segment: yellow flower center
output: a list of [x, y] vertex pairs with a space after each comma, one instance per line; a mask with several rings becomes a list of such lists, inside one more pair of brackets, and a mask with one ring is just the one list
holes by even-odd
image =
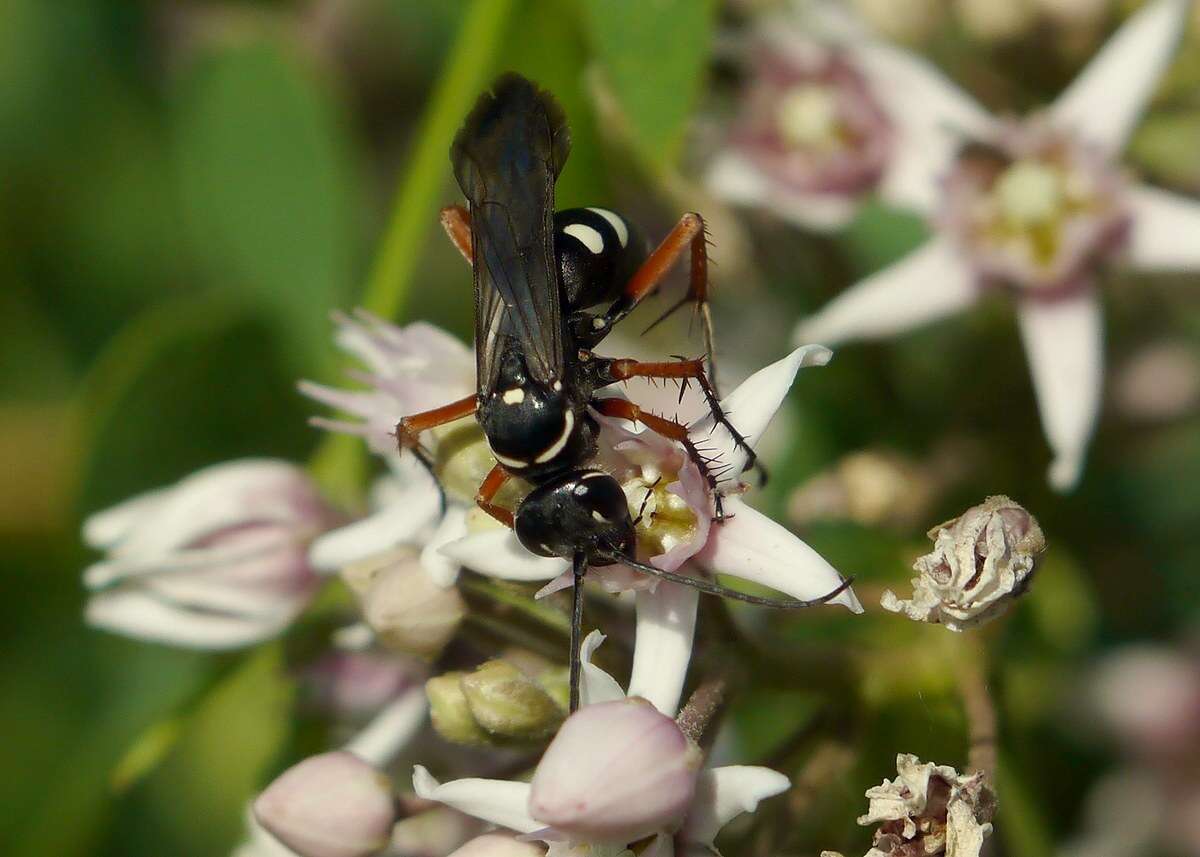
[[804, 84], [791, 89], [780, 99], [776, 119], [779, 133], [787, 144], [796, 147], [826, 149], [837, 147], [839, 141], [840, 125], [835, 94], [829, 87], [811, 84]]
[[1061, 216], [1066, 202], [1065, 179], [1061, 170], [1043, 162], [1032, 160], [1022, 160], [1010, 165], [996, 181], [993, 192], [1000, 211], [1009, 224], [1016, 228], [1029, 228], [1052, 223]]
[[658, 556], [693, 538], [697, 524], [697, 516], [683, 498], [667, 490], [667, 486], [678, 480], [678, 472], [663, 472], [649, 464], [641, 466], [639, 474], [625, 480], [622, 484], [635, 525], [639, 545], [649, 556]]

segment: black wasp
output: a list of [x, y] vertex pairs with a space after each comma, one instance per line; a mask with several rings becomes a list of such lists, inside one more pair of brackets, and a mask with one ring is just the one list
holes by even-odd
[[[690, 256], [690, 286], [682, 304], [695, 301], [707, 322], [707, 260], [705, 226], [699, 214], [687, 213], [653, 252], [633, 225], [616, 213], [599, 207], [555, 211], [555, 182], [569, 154], [570, 138], [565, 115], [553, 97], [519, 75], [506, 74], [480, 98], [453, 142], [451, 157], [455, 176], [469, 206], [443, 209], [442, 224], [462, 255], [473, 265], [477, 393], [434, 410], [406, 417], [396, 427], [401, 448], [417, 449], [419, 432], [474, 413], [498, 462], [480, 486], [476, 501], [484, 510], [512, 529], [525, 547], [536, 554], [571, 559], [575, 578], [571, 659], [571, 710], [577, 708], [583, 577], [588, 567], [623, 562], [641, 571], [716, 594], [770, 606], [801, 607], [828, 601], [848, 585], [812, 601], [762, 599], [730, 590], [708, 581], [666, 572], [635, 559], [635, 526], [621, 485], [610, 474], [590, 466], [596, 456], [599, 426], [592, 412], [636, 422], [681, 444], [713, 488], [715, 519], [723, 519], [716, 473], [689, 437], [686, 425], [644, 411], [624, 398], [596, 398], [595, 391], [635, 376], [696, 382], [716, 418], [747, 451], [749, 468], [755, 456], [723, 413], [702, 359], [649, 362], [599, 357], [591, 350], [652, 291], [686, 250]], [[534, 486], [513, 513], [492, 501], [510, 477], [525, 479]]]

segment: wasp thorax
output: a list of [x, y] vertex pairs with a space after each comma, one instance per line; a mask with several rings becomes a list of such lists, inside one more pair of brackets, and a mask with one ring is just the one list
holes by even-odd
[[611, 556], [632, 553], [635, 539], [634, 527], [625, 495], [619, 483], [609, 474], [594, 470], [574, 470], [552, 479], [533, 489], [522, 501], [515, 519], [515, 532], [522, 544], [534, 554], [571, 558], [582, 552], [593, 566], [611, 564]]

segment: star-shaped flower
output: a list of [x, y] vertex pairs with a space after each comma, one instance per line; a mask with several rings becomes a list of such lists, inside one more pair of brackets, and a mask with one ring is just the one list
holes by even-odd
[[993, 285], [1006, 286], [1014, 298], [1046, 435], [1054, 455], [1048, 478], [1058, 490], [1076, 485], [1099, 408], [1102, 382], [1103, 331], [1096, 277], [1103, 264], [1119, 256], [1140, 270], [1200, 270], [1200, 203], [1130, 180], [1116, 161], [1170, 59], [1184, 25], [1189, 0], [1155, 0], [1126, 22], [1060, 97], [1048, 108], [1022, 121], [995, 118], [924, 62], [894, 47], [863, 40], [852, 51], [884, 102], [905, 107], [892, 113], [902, 117], [908, 139], [905, 166], [896, 173], [889, 196], [928, 216], [934, 236], [910, 255], [855, 285], [797, 327], [797, 341], [833, 343], [845, 340], [886, 337], [970, 307]]

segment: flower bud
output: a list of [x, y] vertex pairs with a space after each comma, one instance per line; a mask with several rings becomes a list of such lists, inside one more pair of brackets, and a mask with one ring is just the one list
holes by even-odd
[[167, 488], [141, 495], [90, 517], [84, 524], [84, 538], [91, 546], [105, 550], [108, 556], [85, 571], [84, 584], [98, 592], [89, 599], [87, 615], [90, 624], [135, 637], [193, 648], [228, 649], [254, 644], [278, 634], [304, 609], [319, 583], [307, 557], [308, 542], [338, 520], [303, 469], [284, 460], [248, 459], [208, 467]]
[[535, 772], [530, 790], [529, 811], [532, 818], [576, 839], [629, 842], [659, 831], [675, 829], [683, 818], [693, 798], [701, 754], [674, 722], [643, 699], [631, 698], [586, 706], [567, 719], [545, 752]]
[[462, 689], [473, 717], [482, 728], [493, 735], [518, 740], [534, 740], [551, 735], [562, 721], [563, 711], [545, 689], [512, 665], [500, 660], [493, 660], [482, 665], [473, 673], [461, 678]]
[[471, 840], [452, 853], [449, 857], [544, 857], [546, 849], [543, 845], [522, 841], [510, 835], [499, 833], [490, 833]]
[[430, 705], [430, 713], [432, 724], [437, 732], [449, 742], [474, 746], [488, 746], [493, 743], [490, 735], [478, 724], [471, 711], [461, 684], [462, 672], [451, 672], [429, 679], [426, 683], [426, 692]]
[[282, 843], [305, 857], [364, 857], [382, 850], [387, 844], [396, 818], [390, 780], [353, 754], [345, 751], [335, 751], [308, 758], [284, 772], [255, 801], [253, 811], [258, 822]]
[[465, 606], [456, 588], [438, 586], [422, 566], [418, 554], [410, 549], [400, 548], [350, 566], [343, 571], [343, 577], [359, 596], [365, 619], [384, 646], [431, 659], [439, 653], [453, 636], [465, 613]]
[[1011, 601], [1026, 591], [1039, 556], [1045, 549], [1044, 536], [1035, 519], [1021, 506], [1004, 496], [994, 496], [955, 519], [930, 530], [929, 536], [934, 542], [934, 551], [919, 558], [913, 565], [919, 576], [911, 580], [914, 590], [912, 600], [901, 600], [890, 590], [885, 591], [880, 604], [891, 612], [902, 612], [914, 620], [942, 624], [954, 632], [983, 624], [1004, 612]]
[[433, 679], [426, 683], [435, 728], [448, 740], [471, 745], [535, 741], [551, 735], [562, 721], [565, 707], [559, 704], [540, 683], [505, 661], [493, 660], [482, 665], [473, 673], [453, 672]]

